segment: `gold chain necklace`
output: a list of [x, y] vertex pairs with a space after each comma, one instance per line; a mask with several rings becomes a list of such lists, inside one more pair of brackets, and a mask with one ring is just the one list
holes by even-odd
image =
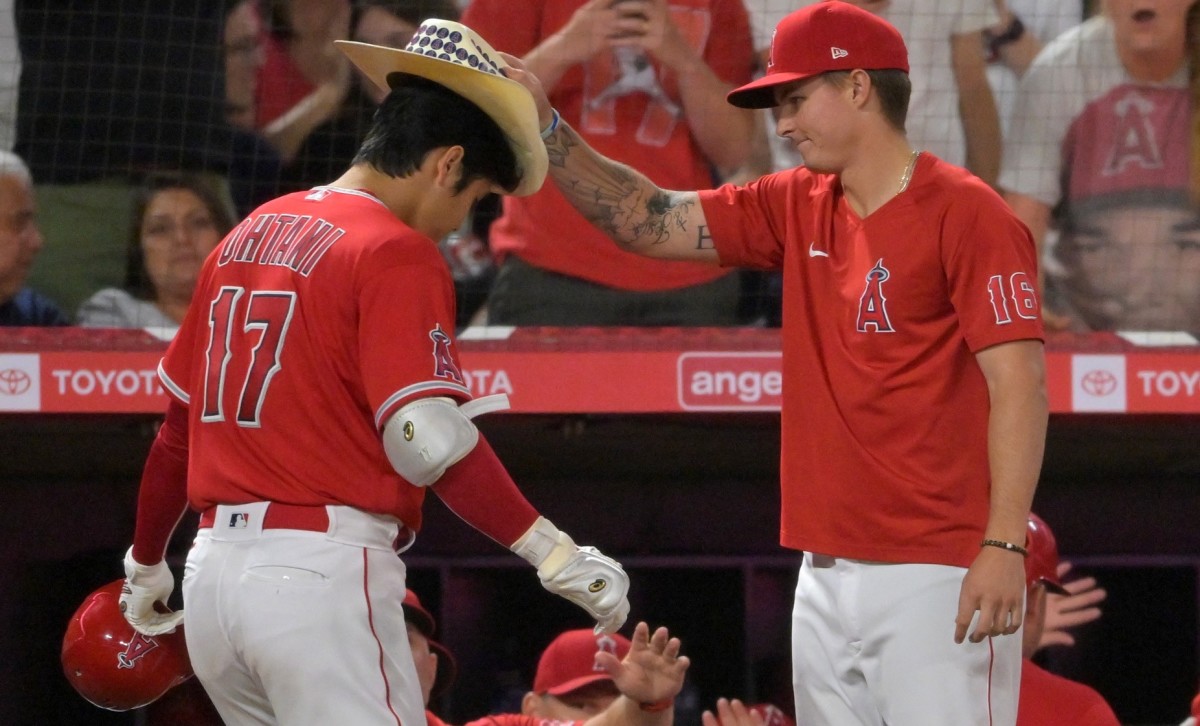
[[907, 189], [911, 181], [917, 160], [921, 152], [915, 149], [910, 156], [909, 160], [900, 180], [900, 186], [897, 194], [902, 193]]

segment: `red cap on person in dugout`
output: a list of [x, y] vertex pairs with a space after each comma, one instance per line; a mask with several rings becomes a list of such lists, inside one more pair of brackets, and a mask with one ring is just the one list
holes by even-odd
[[622, 660], [630, 650], [631, 644], [627, 638], [619, 634], [595, 634], [591, 628], [567, 631], [557, 636], [543, 652], [539, 660], [533, 687], [535, 693], [561, 696], [600, 680], [611, 680], [611, 676], [605, 671], [598, 669], [595, 664], [595, 653], [604, 650], [612, 653]]

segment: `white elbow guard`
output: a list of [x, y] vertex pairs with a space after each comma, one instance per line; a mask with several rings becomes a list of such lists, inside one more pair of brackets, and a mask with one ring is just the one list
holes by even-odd
[[477, 444], [480, 433], [470, 418], [485, 412], [507, 407], [507, 397], [488, 396], [459, 406], [451, 399], [444, 397], [421, 398], [402, 407], [386, 423], [383, 430], [383, 443], [386, 454], [395, 471], [415, 486], [428, 486], [437, 481], [447, 469], [465, 457]]

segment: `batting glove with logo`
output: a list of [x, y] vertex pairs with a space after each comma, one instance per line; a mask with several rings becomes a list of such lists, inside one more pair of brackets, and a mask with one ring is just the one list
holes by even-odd
[[125, 581], [122, 587], [119, 602], [120, 611], [133, 628], [144, 635], [151, 636], [174, 632], [184, 617], [184, 611], [160, 612], [155, 609], [155, 603], [161, 602], [164, 606], [173, 591], [175, 583], [173, 575], [164, 561], [148, 566], [140, 564], [133, 559], [131, 546], [124, 559]]
[[630, 607], [627, 598], [629, 580], [621, 565], [595, 548], [577, 546], [571, 538], [543, 517], [539, 517], [532, 527], [512, 546], [512, 550], [537, 567], [538, 574], [544, 588], [580, 606], [597, 621], [596, 633], [612, 633], [618, 631], [628, 616]]

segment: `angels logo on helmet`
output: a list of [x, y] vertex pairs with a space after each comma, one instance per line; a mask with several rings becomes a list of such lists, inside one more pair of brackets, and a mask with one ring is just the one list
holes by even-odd
[[136, 633], [130, 640], [125, 650], [117, 655], [118, 664], [118, 668], [134, 668], [137, 661], [147, 654], [150, 651], [159, 646], [158, 642], [152, 637], [144, 635], [140, 633]]
[[91, 593], [77, 609], [68, 623], [62, 644], [61, 659], [64, 675], [78, 693], [92, 704], [112, 711], [126, 711], [148, 705], [193, 676], [182, 625], [171, 633], [149, 637], [135, 631], [120, 611], [119, 599], [124, 579], [113, 581]]

